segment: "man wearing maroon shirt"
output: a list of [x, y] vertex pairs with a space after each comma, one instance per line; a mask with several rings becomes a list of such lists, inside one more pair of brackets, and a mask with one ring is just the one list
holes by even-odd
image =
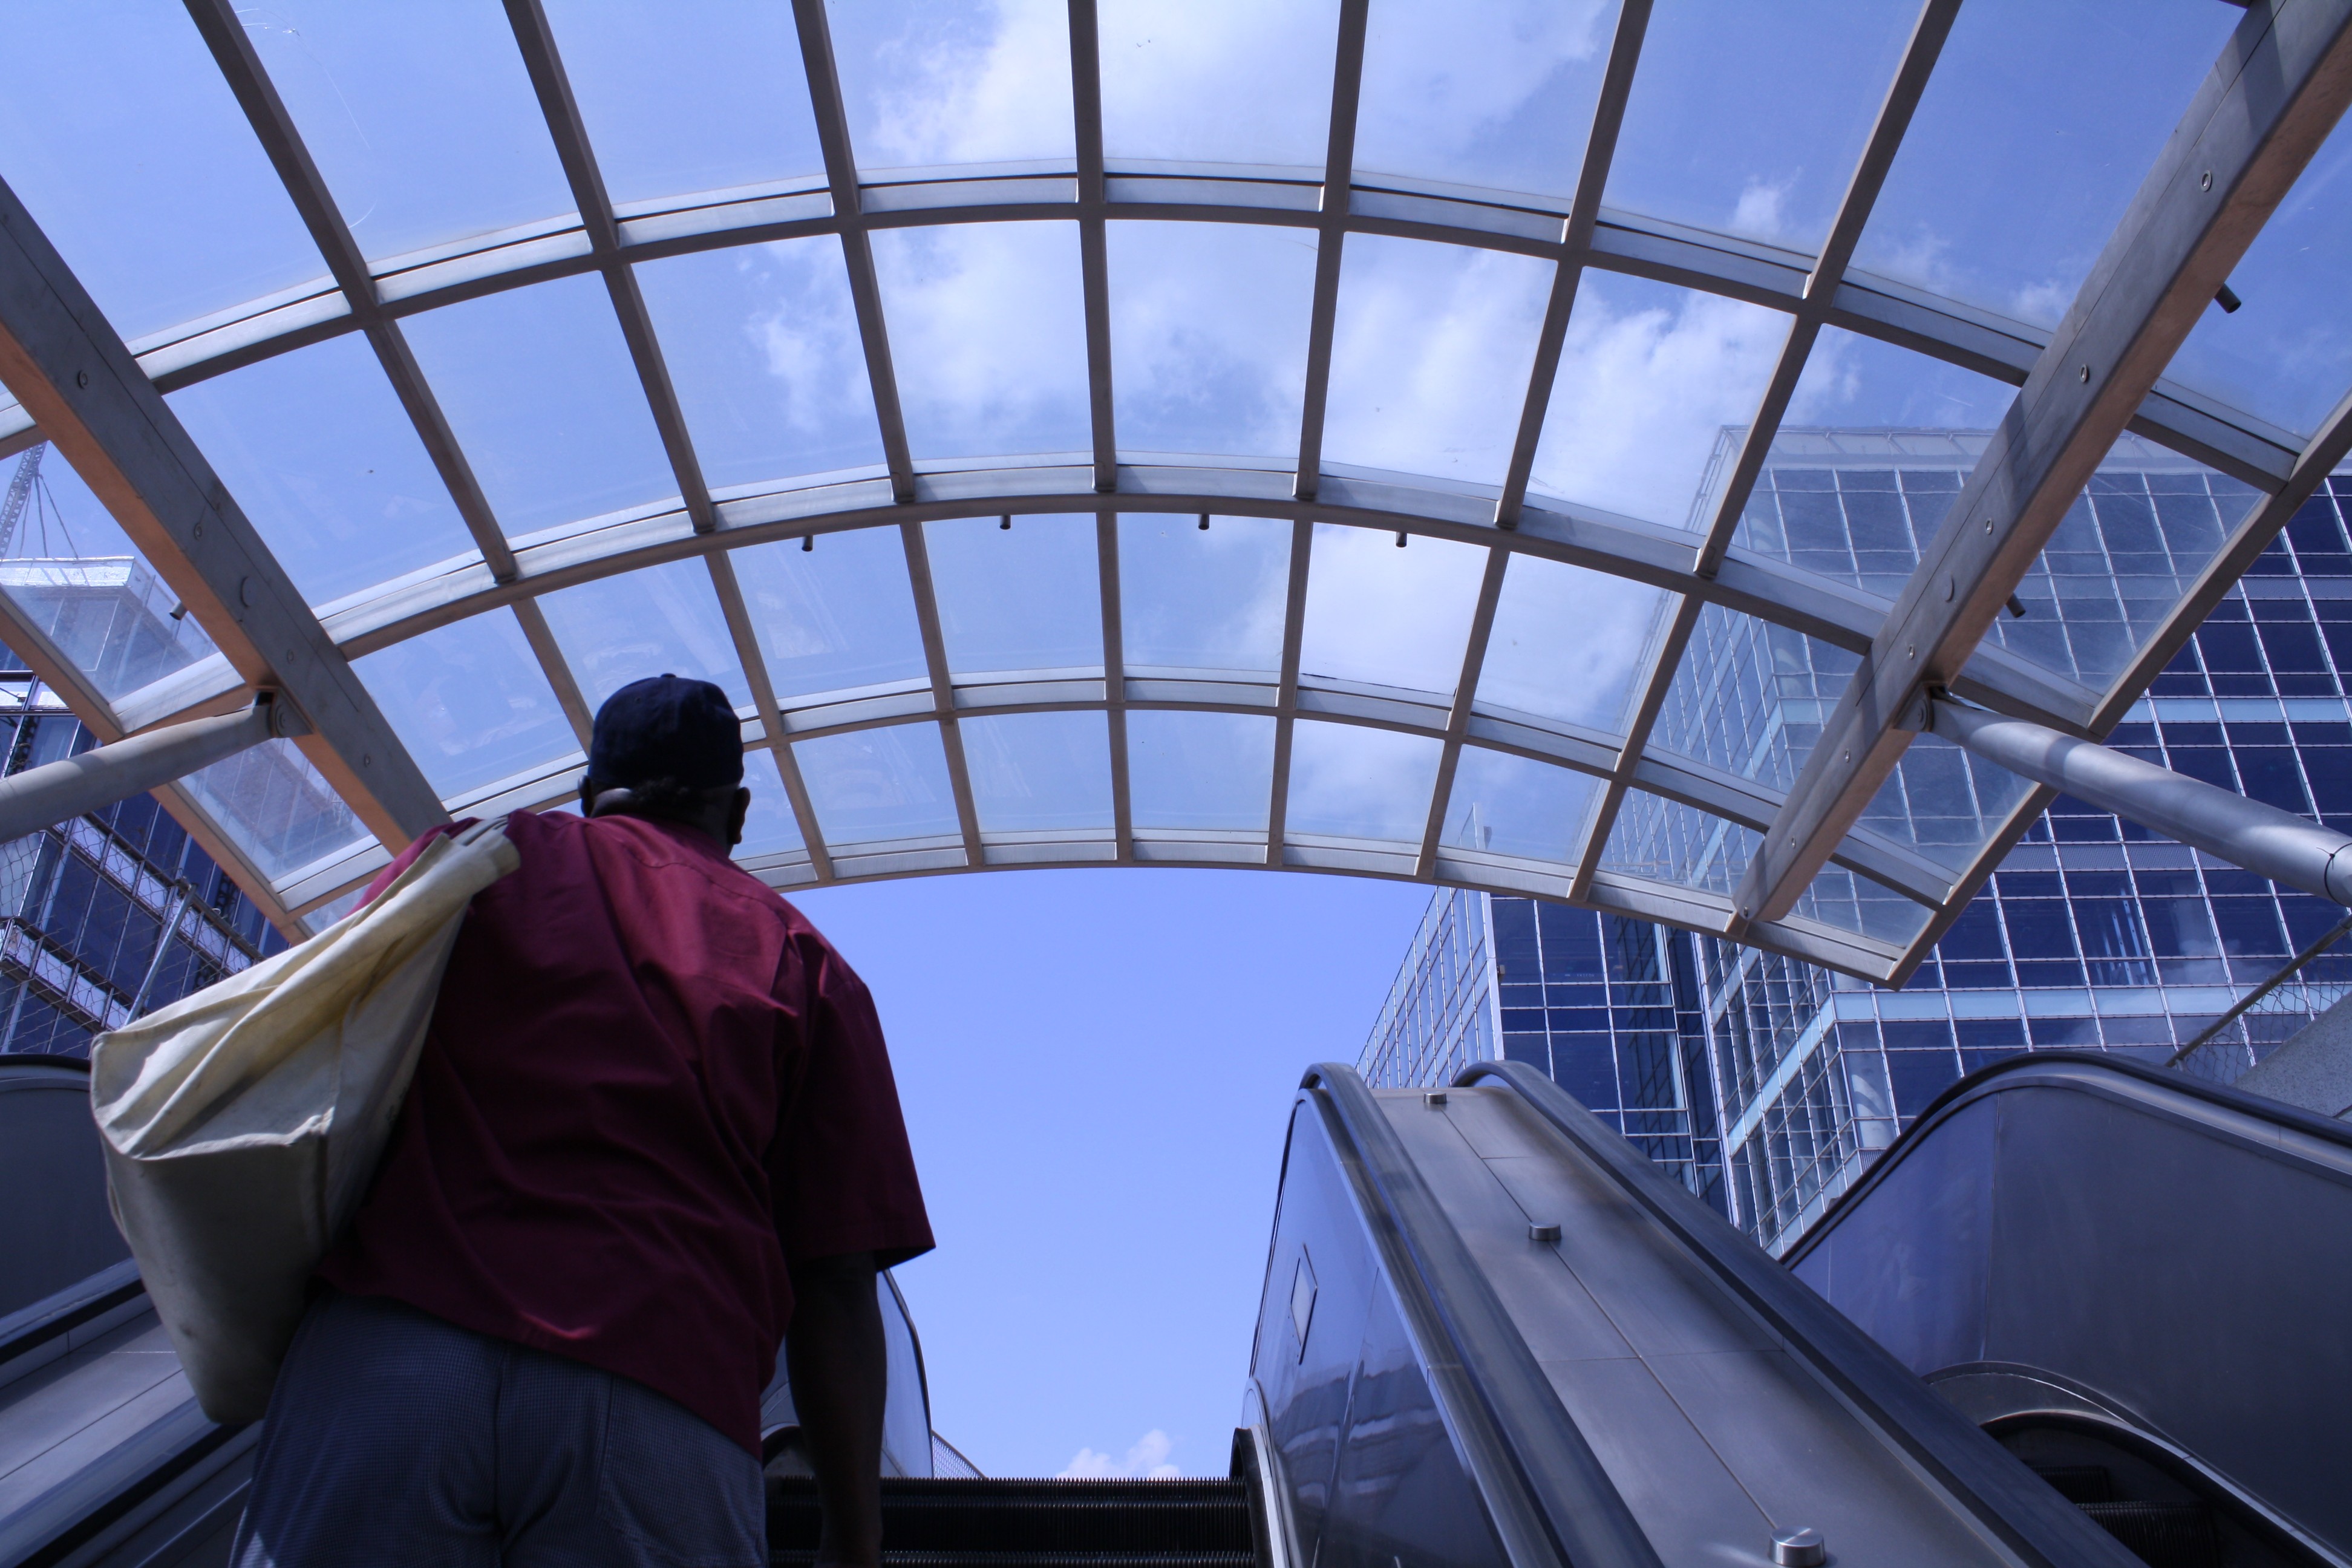
[[[667, 675], [625, 686], [598, 712], [579, 816], [516, 813], [507, 823], [520, 868], [476, 898], [453, 952], [414, 1082], [369, 1196], [317, 1272], [318, 1293], [279, 1373], [232, 1561], [241, 1568], [310, 1568], [315, 1564], [650, 1564], [751, 1568], [766, 1563], [758, 1404], [785, 1331], [794, 1402], [825, 1510], [820, 1563], [876, 1565], [885, 1360], [875, 1273], [932, 1245], [877, 1019], [865, 985], [796, 910], [729, 861], [749, 805], [736, 715], [719, 687]], [[422, 850], [422, 840], [377, 879], [371, 898]]]

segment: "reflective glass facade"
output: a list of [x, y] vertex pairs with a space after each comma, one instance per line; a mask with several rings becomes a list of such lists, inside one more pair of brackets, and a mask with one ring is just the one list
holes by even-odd
[[1446, 1084], [1469, 1062], [1504, 1058], [1533, 1063], [1720, 1209], [1725, 1202], [1715, 1092], [1706, 1062], [1693, 937], [1652, 923], [1513, 897], [1446, 889], [1433, 900], [1359, 1066], [1377, 1088]]
[[[279, 762], [307, 815], [191, 786], [182, 805], [272, 920], [288, 928], [333, 908], [434, 820], [567, 799], [597, 701], [625, 680], [671, 668], [716, 679], [742, 715], [764, 818], [740, 862], [777, 888], [1012, 866], [1140, 864], [1369, 874], [1639, 913], [1879, 982], [1910, 972], [2029, 817], [2017, 780], [1921, 756], [1847, 840], [1750, 868], [1758, 833], [1815, 803], [1788, 798], [1821, 719], [1921, 571], [1995, 427], [2062, 458], [2012, 520], [2033, 535], [2075, 503], [2026, 582], [1980, 573], [1924, 654], [1943, 679], [1985, 638], [1962, 695], [2061, 728], [2110, 722], [2206, 605], [2190, 586], [2290, 514], [2348, 423], [2338, 208], [2352, 133], [2269, 135], [2267, 121], [2326, 111], [2332, 80], [2257, 15], [2200, 0], [2040, 10], [2029, 47], [2000, 10], [1920, 28], [1900, 6], [1837, 20], [1728, 6], [1696, 17], [1638, 6], [964, 8], [715, 6], [674, 27], [564, 3], [467, 13], [436, 33], [373, 9], [154, 14], [109, 28], [67, 0], [28, 0], [11, 14], [41, 77], [0, 105], [0, 220], [16, 236], [0, 327], [29, 345], [0, 375], [0, 458], [55, 441], [53, 539], [0, 555], [0, 626], [101, 733], [230, 708], [266, 679], [311, 729]], [[2164, 162], [2203, 83], [2274, 79], [2208, 203]], [[2191, 240], [2252, 286], [2194, 319], [2145, 293]], [[2095, 392], [2080, 407], [2020, 398], [2067, 359]], [[2072, 355], [2070, 302], [2130, 352]], [[1979, 629], [2012, 584], [2030, 616]], [[2246, 50], [2284, 49], [2275, 73], [2240, 71]]]
[[[2344, 919], [2341, 907], [2291, 891], [2062, 795], [2041, 814], [1900, 992], [1878, 989], [1822, 967], [1709, 937], [1497, 895], [1445, 918], [1492, 931], [1495, 1032], [1502, 1055], [1533, 1061], [1690, 1181], [1768, 1247], [1783, 1250], [1947, 1085], [2002, 1055], [2034, 1048], [2103, 1048], [2163, 1065]], [[2339, 474], [2308, 501], [2111, 736], [2118, 750], [2349, 832], [2352, 828], [2352, 480]], [[2111, 468], [2069, 519], [2003, 635], [2012, 649], [2087, 678], [2113, 662], [2132, 616], [2131, 574], [2172, 573], [2164, 541], [2205, 537], [2228, 483], [2168, 458], [2137, 470]], [[1738, 694], [1719, 703], [1678, 681], [1659, 732], [1690, 734], [1716, 768], [1781, 782], [1802, 763], [1835, 670], [1808, 638], [1725, 620], [1727, 631], [1690, 663]], [[1934, 492], [1936, 468], [1863, 467], [1893, 445], [1885, 433], [1823, 431], [1779, 449], [1749, 516], [1863, 577], [1865, 539], [1892, 551], [1911, 497]], [[1930, 859], [1965, 855], [2028, 795], [2016, 781], [1938, 742], [1916, 743], [1862, 826]], [[2352, 954], [2315, 958], [2297, 984], [2192, 1057], [2189, 1069], [2227, 1082], [2352, 984]], [[1738, 833], [1702, 833], [1662, 802], [1644, 817], [1622, 816], [1612, 853], [1676, 864], [1738, 859]], [[1438, 1082], [1454, 1058], [1401, 1051], [1393, 1002], [1364, 1058], [1376, 1083]], [[1843, 873], [1838, 882], [1886, 902], [1886, 889]], [[2069, 578], [2108, 584], [2104, 596], [2073, 591]], [[1475, 903], [1475, 894], [1445, 894], [1432, 909]], [[1411, 963], [1394, 994], [1418, 994]], [[2072, 572], [2060, 554], [2101, 563]], [[1817, 882], [1814, 912], [1833, 915]]]
[[[0, 845], [0, 1052], [86, 1057], [94, 1036], [235, 973], [287, 945], [260, 911], [151, 795], [141, 794], [100, 811]], [[5, 773], [11, 774], [89, 750], [95, 740], [58, 697], [0, 647], [0, 736], [6, 737]]]

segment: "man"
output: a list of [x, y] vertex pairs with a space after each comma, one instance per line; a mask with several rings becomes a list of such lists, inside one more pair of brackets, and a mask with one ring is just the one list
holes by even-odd
[[[799, 912], [729, 860], [748, 811], [738, 719], [719, 687], [667, 674], [622, 688], [598, 712], [581, 799], [584, 816], [514, 814], [507, 826], [520, 868], [477, 897], [457, 939], [408, 1097], [371, 1192], [317, 1274], [320, 1286], [277, 1384], [232, 1561], [242, 1568], [310, 1568], [316, 1564], [654, 1564], [729, 1568], [767, 1563], [758, 1405], [787, 1324], [793, 1398], [824, 1508], [820, 1563], [877, 1565], [884, 1353], [875, 1273], [932, 1245], [877, 1019], [865, 985]], [[371, 898], [423, 848], [420, 840], [368, 889]]]

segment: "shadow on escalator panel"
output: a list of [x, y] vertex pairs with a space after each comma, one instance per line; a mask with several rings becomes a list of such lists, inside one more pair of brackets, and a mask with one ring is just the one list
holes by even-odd
[[2276, 1102], [2105, 1054], [2038, 1051], [1997, 1062], [1948, 1089], [1790, 1253], [1791, 1269], [2147, 1563], [2162, 1568], [2267, 1568], [2352, 1563], [2352, 1446], [2343, 1416], [2352, 1399], [2352, 1128]]
[[1264, 1484], [1276, 1568], [1398, 1568], [1402, 1564], [1610, 1568], [1680, 1564], [1868, 1563], [2131, 1565], [2119, 1544], [1756, 1247], [1548, 1080], [1516, 1064], [1485, 1064], [1447, 1091], [1371, 1091], [1346, 1067], [1311, 1070], [1294, 1107], [1253, 1353], [1247, 1419]]

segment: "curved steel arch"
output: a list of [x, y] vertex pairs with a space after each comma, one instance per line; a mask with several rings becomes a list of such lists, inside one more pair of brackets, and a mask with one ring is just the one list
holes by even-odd
[[[988, 174], [859, 187], [867, 200], [887, 204], [854, 225], [835, 216], [824, 190], [749, 198], [738, 195], [618, 224], [620, 258], [625, 264], [737, 246], [880, 228], [1013, 221], [1150, 220], [1316, 226], [1293, 193], [1317, 194], [1320, 182], [1238, 178], [1201, 165], [1181, 172], [1111, 176], [1099, 215], [1076, 201], [990, 200], [1035, 195], [1038, 176]], [[304, 346], [367, 329], [371, 313], [394, 321], [446, 305], [553, 279], [599, 272], [603, 265], [576, 214], [457, 241], [420, 259], [396, 258], [347, 287], [325, 278], [290, 299], [278, 295], [137, 340], [131, 347], [160, 391], [176, 390]], [[1517, 218], [1539, 219], [1557, 232], [1567, 217], [1460, 195], [1405, 193], [1353, 185], [1344, 230], [1520, 254], [1657, 280], [1794, 313], [1818, 258], [1624, 215], [1608, 214], [1582, 248], [1518, 234]], [[1841, 280], [1821, 321], [2018, 385], [2048, 340], [2044, 331], [1904, 285], [1855, 273]], [[2149, 395], [2130, 429], [2262, 489], [2275, 489], [2289, 474], [2299, 440], [2193, 390], [2167, 381]], [[0, 407], [0, 458], [43, 438], [23, 409]], [[352, 310], [350, 287], [365, 287], [378, 302], [368, 315]], [[822, 215], [777, 217], [778, 209], [822, 204]], [[1053, 182], [1075, 187], [1074, 174]]]
[[[1077, 155], [1072, 165], [964, 168], [861, 179], [851, 147], [821, 0], [794, 3], [825, 167], [823, 178], [616, 208], [608, 198], [539, 0], [505, 3], [578, 211], [420, 254], [370, 262], [355, 244], [227, 0], [185, 2], [325, 258], [330, 279], [149, 340], [138, 368], [164, 390], [348, 331], [367, 336], [475, 538], [480, 559], [413, 574], [322, 616], [342, 658], [501, 606], [515, 613], [575, 730], [584, 730], [585, 706], [535, 603], [541, 592], [690, 554], [705, 560], [787, 785], [818, 876], [832, 875], [730, 563], [729, 547], [797, 533], [898, 526], [924, 626], [930, 710], [890, 721], [940, 723], [957, 793], [963, 865], [988, 864], [954, 728], [968, 687], [949, 671], [929, 590], [921, 522], [1005, 510], [1096, 513], [1105, 568], [1106, 664], [1123, 671], [1116, 639], [1116, 511], [1213, 510], [1290, 519], [1295, 535], [1269, 856], [1279, 866], [1297, 848], [1319, 868], [1504, 886], [1449, 873], [1436, 823], [1462, 746], [1498, 742], [1474, 700], [1485, 633], [1475, 629], [1453, 700], [1406, 701], [1410, 718], [1369, 705], [1398, 700], [1343, 692], [1352, 711], [1312, 712], [1330, 693], [1297, 669], [1307, 542], [1315, 520], [1460, 540], [1491, 548], [1485, 614], [1511, 552], [1567, 561], [1671, 590], [1682, 597], [1624, 736], [1548, 736], [1521, 724], [1503, 745], [1609, 781], [1566, 895], [1601, 907], [1671, 903], [1635, 912], [1717, 931], [1714, 895], [1632, 882], [1598, 868], [1618, 802], [1638, 787], [1741, 823], [1774, 805], [1738, 781], [1706, 778], [1650, 751], [1646, 739], [1700, 607], [1717, 604], [1861, 651], [1884, 632], [1885, 602], [1733, 547], [1734, 526], [1815, 334], [1832, 324], [2019, 384], [2049, 346], [2048, 334], [1847, 268], [1847, 257], [1935, 63], [1958, 0], [1927, 0], [1827, 244], [1812, 257], [1603, 211], [1598, 205], [1646, 28], [1648, 0], [1624, 4], [1575, 198], [1568, 203], [1365, 175], [1352, 165], [1367, 0], [1341, 0], [1328, 159], [1319, 170], [1105, 164], [1089, 0], [1073, 0], [1071, 36]], [[1710, 527], [1686, 533], [1564, 509], [1527, 508], [1523, 492], [1578, 275], [1588, 266], [1655, 279], [1789, 312], [1793, 332]], [[506, 539], [401, 334], [405, 317], [479, 295], [587, 272], [604, 279], [678, 483], [677, 500], [519, 549]], [[721, 503], [710, 497], [635, 283], [635, 261], [777, 238], [830, 235], [842, 245], [880, 423], [887, 472]], [[1559, 268], [1509, 475], [1498, 494], [1326, 469], [1319, 458], [1339, 258], [1350, 234], [1384, 235], [1547, 258]], [[1111, 417], [1105, 226], [1117, 218], [1270, 224], [1314, 229], [1319, 247], [1298, 464], [1289, 470], [1121, 462]], [[909, 456], [867, 238], [878, 228], [995, 221], [1074, 221], [1081, 239], [1094, 448], [1062, 467], [925, 468]], [[1445, 749], [1428, 832], [1407, 873], [1347, 859], [1362, 852], [1288, 841], [1282, 830], [1289, 721], [1299, 713], [1442, 737]], [[2273, 495], [2294, 482], [2305, 444], [2181, 388], [2157, 384], [2127, 426]], [[1980, 647], [1955, 679], [1989, 705], [2076, 731], [2113, 712], [2115, 700]], [[1851, 836], [1833, 858], [1950, 916], [1950, 877], [1901, 847]], [[149, 722], [220, 704], [237, 685], [223, 668], [197, 667], [110, 706], [110, 719]], [[1816, 961], [1883, 978], [1883, 943], [1802, 933], [1762, 940], [1837, 948]], [[22, 414], [0, 409], [0, 452], [37, 438]], [[1138, 706], [1119, 681], [1096, 702], [1112, 715]], [[1133, 844], [1122, 803], [1116, 837]]]

